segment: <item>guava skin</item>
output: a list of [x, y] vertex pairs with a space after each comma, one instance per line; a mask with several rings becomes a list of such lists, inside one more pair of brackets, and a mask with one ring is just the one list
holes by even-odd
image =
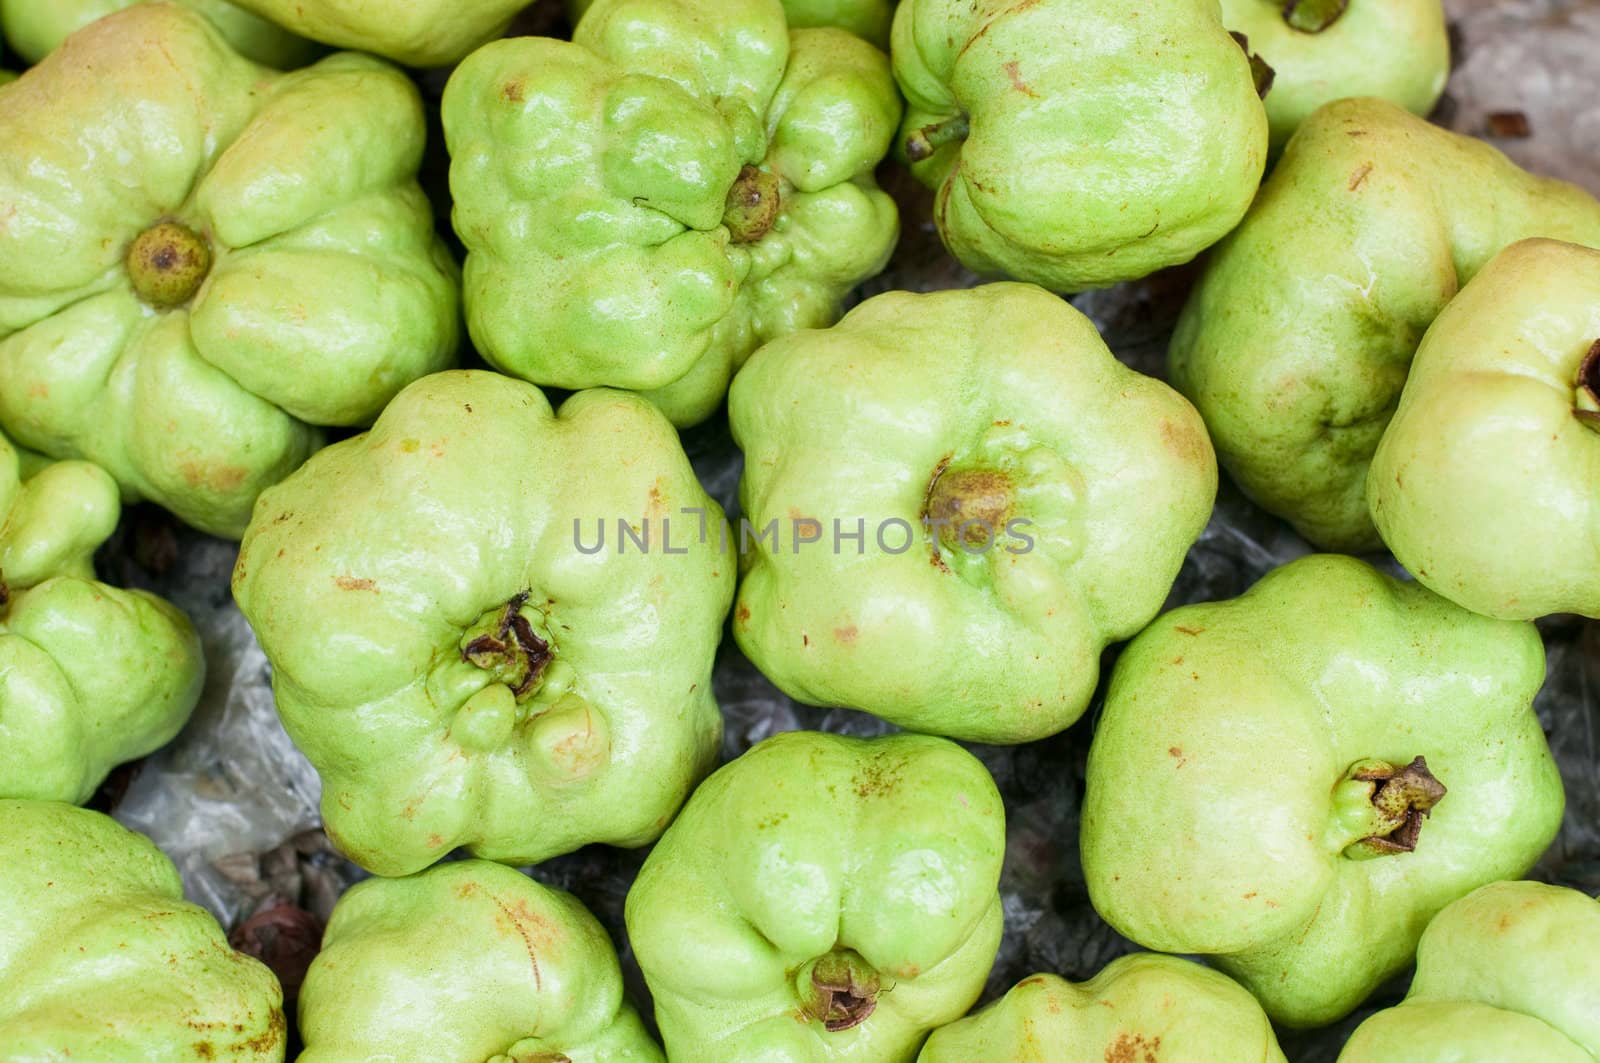
[[1396, 581], [1352, 557], [1316, 554], [1282, 566], [1235, 600], [1184, 606], [1156, 620], [1119, 658], [1091, 746], [1080, 845], [1090, 899], [1115, 930], [1148, 949], [1205, 956], [1255, 994], [1275, 1022], [1295, 1028], [1335, 1022], [1410, 963], [1422, 929], [1441, 908], [1479, 886], [1526, 873], [1555, 837], [1565, 805], [1561, 780], [1531, 703], [1545, 676], [1543, 645], [1533, 624], [1489, 619], [1459, 608], [1415, 583]]
[[287, 475], [322, 443], [321, 426], [364, 426], [411, 379], [452, 365], [460, 337], [458, 272], [433, 227], [431, 208], [416, 181], [425, 135], [424, 109], [415, 86], [399, 70], [368, 56], [342, 53], [284, 75], [240, 57], [206, 18], [176, 3], [145, 3], [117, 12], [80, 30], [6, 91], [0, 129], [0, 215], [10, 219], [0, 232], [0, 428], [22, 445], [58, 458], [90, 459], [115, 477], [125, 499], [155, 501], [198, 529], [227, 538], [241, 535], [259, 491]]
[[1004, 283], [930, 294], [891, 293], [868, 299], [835, 327], [781, 338], [760, 350], [734, 381], [729, 404], [732, 435], [745, 454], [739, 542], [743, 574], [732, 630], [745, 654], [780, 688], [801, 702], [866, 710], [909, 729], [975, 741], [1015, 743], [1052, 735], [1079, 719], [1095, 690], [1101, 650], [1138, 632], [1161, 609], [1188, 549], [1208, 522], [1217, 488], [1214, 456], [1196, 412], [1171, 389], [1118, 363], [1088, 320], [1060, 298], [1031, 285]]
[[480, 50], [454, 71], [442, 101], [457, 232], [468, 249], [465, 284], [468, 324], [477, 346], [497, 369], [541, 385], [566, 388], [615, 387], [646, 393], [679, 427], [702, 422], [721, 405], [733, 374], [757, 347], [776, 336], [835, 323], [851, 290], [884, 268], [899, 236], [898, 210], [873, 177], [895, 134], [902, 109], [886, 57], [869, 43], [839, 28], [790, 29], [776, 0], [601, 0], [581, 21], [571, 42], [535, 37], [499, 41]]
[[1600, 902], [1576, 890], [1539, 883], [1506, 881], [1487, 885], [1446, 907], [1429, 924], [1418, 945], [1416, 974], [1404, 1002], [1367, 1018], [1352, 1036], [1339, 1057], [1340, 1063], [1375, 1063], [1402, 1058], [1420, 1063], [1497, 1063], [1514, 1058], [1560, 1063], [1587, 1063], [1600, 1056]]
[[1419, 345], [1399, 405], [1375, 453], [1366, 488], [1370, 514], [1385, 544], [1422, 584], [1462, 606], [1501, 619], [1532, 619], [1557, 612], [1600, 618], [1600, 251], [1546, 239], [1515, 243], [1496, 256], [1440, 314]]
[[[846, 30], [870, 42], [886, 53], [889, 47], [890, 32], [896, 0], [781, 0], [788, 23], [792, 29], [834, 27]], [[594, 4], [596, 0], [565, 0], [569, 21], [574, 27]]]
[[199, 699], [206, 669], [201, 646], [190, 620], [168, 602], [142, 591], [115, 588], [94, 580], [93, 555], [115, 529], [121, 510], [116, 484], [103, 469], [83, 461], [54, 462], [17, 449], [0, 434], [0, 797], [81, 803], [88, 800], [116, 765], [144, 756], [170, 741], [188, 720]]
[[1114, 960], [1089, 981], [1076, 985], [1054, 975], [1038, 974], [1021, 981], [1000, 1000], [933, 1033], [918, 1057], [918, 1063], [1080, 1063], [1084, 1061], [1134, 1061], [1159, 1059], [1164, 1063], [1286, 1063], [1269, 1021], [1252, 995], [1227, 977], [1191, 961], [1153, 953], [1137, 953]]
[[763, 741], [706, 779], [648, 858], [626, 900], [627, 931], [651, 992], [669, 1058], [715, 1063], [911, 1063], [929, 1029], [958, 1018], [977, 1000], [998, 950], [1003, 920], [997, 887], [1005, 844], [1004, 805], [986, 769], [966, 751], [943, 739], [906, 733], [867, 740], [814, 732], [788, 732]]
[[518, 11], [527, 5], [525, 0], [232, 0], [235, 5], [275, 23], [300, 36], [338, 48], [371, 53], [411, 67], [448, 67], [460, 61], [475, 49], [503, 34]]
[[297, 1063], [366, 1063], [374, 1059], [425, 1060], [434, 1063], [662, 1063], [664, 1057], [623, 995], [622, 975], [611, 940], [595, 918], [573, 896], [541, 885], [513, 868], [485, 861], [465, 860], [440, 865], [405, 879], [365, 879], [339, 899], [299, 997], [299, 1029], [305, 1045]]
[[1271, 153], [1277, 157], [1300, 124], [1323, 104], [1354, 97], [1380, 97], [1424, 118], [1432, 111], [1442, 94], [1450, 71], [1450, 47], [1442, 0], [1222, 0], [1223, 20], [1228, 29], [1245, 35], [1251, 52], [1260, 56], [1274, 71], [1270, 90], [1263, 99], [1270, 126]]
[[[131, 6], [141, 0], [0, 0], [0, 32], [12, 49], [28, 63], [37, 63], [59, 46], [68, 36], [98, 19]], [[288, 69], [310, 61], [317, 52], [316, 46], [277, 25], [226, 0], [181, 0], [182, 4], [206, 16], [238, 53], [256, 62], [279, 69]]]
[[1426, 330], [1454, 296], [1501, 249], [1521, 239], [1539, 236], [1600, 246], [1600, 201], [1574, 185], [1530, 175], [1485, 142], [1438, 128], [1384, 100], [1342, 100], [1321, 108], [1302, 125], [1240, 226], [1209, 255], [1204, 272], [1182, 311], [1170, 347], [1171, 380], [1201, 410], [1223, 467], [1247, 494], [1319, 548], [1359, 554], [1383, 546], [1367, 509], [1366, 482], [1371, 459], [1400, 399], [1412, 359]]
[[1268, 125], [1248, 56], [1223, 26], [1218, 0], [1177, 0], [1139, 8], [1111, 0], [906, 0], [897, 7], [892, 40], [893, 67], [908, 106], [897, 144], [916, 178], [936, 193], [932, 217], [946, 246], [963, 265], [985, 276], [1006, 277], [1066, 293], [1107, 286], [1187, 262], [1236, 226], [1260, 183], [1267, 156]]
[[101, 814], [56, 802], [0, 800], [0, 943], [0, 1056], [9, 1061], [82, 1060], [94, 1063], [191, 1063], [199, 1059], [231, 1063], [283, 1063], [287, 1035], [281, 988], [267, 966], [230, 948], [225, 933], [208, 911], [186, 901], [176, 868], [150, 841]]
[[[285, 727], [322, 776], [324, 828], [343, 852], [374, 873], [399, 876], [420, 870], [462, 846], [483, 858], [525, 866], [594, 842], [637, 847], [658, 838], [693, 786], [715, 763], [722, 727], [709, 676], [734, 586], [735, 559], [718, 548], [723, 516], [696, 479], [673, 427], [648, 401], [629, 393], [595, 390], [571, 396], [556, 410], [534, 386], [486, 371], [454, 371], [423, 378], [396, 397], [369, 432], [326, 448], [282, 484], [263, 494], [234, 568], [233, 594], [273, 666], [277, 709]], [[622, 525], [651, 545], [624, 539]]]

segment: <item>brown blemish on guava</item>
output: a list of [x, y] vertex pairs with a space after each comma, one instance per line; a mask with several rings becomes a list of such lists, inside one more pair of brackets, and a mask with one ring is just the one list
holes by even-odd
[[1031, 98], [1039, 98], [1038, 94], [1023, 79], [1020, 72], [1020, 63], [1014, 60], [1004, 64], [1003, 68], [1014, 90]]
[[1373, 168], [1373, 163], [1366, 163], [1352, 172], [1348, 185], [1348, 191], [1357, 191], [1366, 181]]
[[548, 932], [549, 928], [528, 906], [525, 900], [518, 900], [514, 906], [509, 906], [500, 898], [493, 894], [488, 894], [491, 900], [501, 912], [506, 923], [521, 939], [527, 952], [533, 972], [536, 990], [542, 990], [542, 976], [532, 933], [530, 927], [536, 927]]
[[1190, 636], [1197, 636], [1203, 633], [1205, 629], [1200, 627], [1192, 627], [1181, 625], [1175, 625], [1175, 630], [1180, 633]]
[[237, 1043], [236, 1048], [263, 1054], [269, 1053], [285, 1041], [287, 1025], [283, 1011], [279, 1008], [274, 1008], [269, 1015], [267, 1029], [255, 1037]]
[[244, 482], [248, 475], [248, 470], [236, 467], [213, 467], [201, 462], [191, 461], [180, 464], [179, 470], [189, 487], [202, 488], [219, 493], [226, 493], [235, 490]]
[[1123, 1032], [1118, 1035], [1117, 1039], [1107, 1047], [1104, 1056], [1105, 1063], [1159, 1063], [1159, 1051], [1162, 1037], [1156, 1036], [1147, 1039], [1141, 1034]]
[[852, 778], [851, 784], [857, 796], [864, 798], [885, 797], [893, 795], [903, 781], [903, 763], [880, 755], [868, 760]]
[[349, 591], [366, 591], [377, 592], [377, 584], [373, 580], [366, 578], [357, 578], [346, 575], [335, 578], [336, 585], [342, 590]]
[[846, 626], [834, 629], [833, 633], [836, 640], [842, 644], [849, 645], [854, 643], [858, 637], [859, 631], [856, 625], [852, 624]]

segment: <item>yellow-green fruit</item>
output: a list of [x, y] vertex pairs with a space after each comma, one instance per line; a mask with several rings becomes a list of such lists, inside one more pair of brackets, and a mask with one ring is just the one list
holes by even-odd
[[68, 1060], [95, 1063], [282, 1063], [287, 1035], [280, 985], [265, 965], [230, 948], [224, 931], [207, 911], [184, 901], [181, 879], [173, 865], [150, 841], [98, 813], [54, 802], [0, 800], [0, 995], [0, 1057], [10, 1063]]
[[[895, 0], [781, 0], [790, 28], [834, 27], [847, 30], [885, 50], [889, 47], [890, 28], [895, 7]], [[596, 0], [566, 0], [569, 21], [575, 25], [589, 9], [595, 6]], [[700, 0], [708, 6], [714, 6], [719, 0]]]
[[1150, 6], [1116, 0], [903, 0], [895, 15], [892, 52], [896, 77], [908, 103], [899, 143], [917, 179], [936, 191], [933, 218], [948, 249], [966, 266], [982, 274], [1007, 276], [1062, 292], [1103, 287], [1188, 261], [1235, 226], [1256, 192], [1267, 154], [1267, 120], [1246, 54], [1223, 27], [1217, 0], [1170, 0]]
[[1450, 50], [1442, 0], [1222, 0], [1223, 20], [1229, 30], [1245, 34], [1251, 52], [1260, 56], [1275, 72], [1264, 102], [1270, 125], [1272, 152], [1279, 153], [1300, 124], [1322, 105], [1344, 98], [1370, 96], [1387, 100], [1423, 117], [1435, 107], [1449, 76]]
[[1251, 991], [1275, 1022], [1294, 1027], [1325, 1025], [1342, 1017], [1409, 964], [1424, 925], [1445, 905], [1486, 883], [1525, 874], [1555, 837], [1564, 809], [1562, 782], [1531, 702], [1546, 676], [1542, 642], [1533, 624], [1489, 619], [1459, 608], [1415, 583], [1395, 580], [1351, 557], [1317, 554], [1280, 567], [1235, 600], [1185, 606], [1153, 622], [1119, 657], [1089, 754], [1080, 845], [1089, 898], [1114, 929], [1144, 947], [1177, 954], [1203, 954]]
[[1415, 976], [1404, 1002], [1370, 1017], [1355, 1031], [1338, 1059], [1342, 1063], [1504, 1063], [1513, 1059], [1552, 1063], [1590, 1063], [1600, 1057], [1600, 903], [1580, 891], [1533, 882], [1502, 882], [1484, 886], [1444, 909], [1429, 924], [1418, 945]]
[[529, 0], [232, 0], [236, 5], [270, 20], [300, 36], [340, 48], [372, 53], [412, 67], [444, 67], [458, 62], [476, 48], [500, 35]]
[[1101, 651], [1140, 630], [1161, 609], [1188, 549], [1206, 525], [1216, 493], [1215, 460], [1196, 412], [1173, 390], [1120, 364], [1085, 317], [1058, 297], [1029, 284], [1003, 283], [924, 295], [894, 292], [867, 300], [831, 329], [796, 333], [765, 346], [737, 376], [730, 397], [731, 432], [744, 453], [740, 542], [743, 571], [733, 629], [743, 651], [778, 687], [802, 702], [863, 709], [909, 729], [985, 742], [1028, 742], [1058, 732], [1080, 718], [1096, 686]]
[[465, 288], [469, 326], [480, 350], [499, 369], [538, 384], [568, 388], [607, 386], [644, 392], [679, 426], [701, 422], [721, 404], [733, 373], [763, 341], [835, 322], [851, 289], [883, 268], [899, 234], [897, 208], [872, 178], [894, 135], [901, 108], [886, 57], [860, 38], [837, 29], [788, 30], [778, 0], [601, 0], [581, 22], [571, 42], [535, 37], [500, 41], [478, 51], [454, 72], [443, 98], [443, 121], [450, 152], [455, 229], [468, 249]]
[[905, 733], [866, 740], [805, 731], [783, 733], [762, 742], [706, 779], [650, 855], [626, 898], [627, 932], [655, 1002], [655, 1012], [670, 1058], [705, 1063], [911, 1063], [928, 1030], [962, 1015], [978, 999], [1000, 943], [1003, 918], [997, 886], [1005, 847], [1005, 810], [992, 779], [979, 760], [948, 740]]
[[1354, 552], [1382, 546], [1367, 510], [1367, 468], [1402, 392], [1413, 355], [1427, 328], [1466, 282], [1502, 248], [1522, 238], [1541, 236], [1600, 246], [1600, 202], [1576, 186], [1529, 175], [1483, 141], [1445, 131], [1383, 100], [1355, 99], [1328, 104], [1304, 123], [1240, 226], [1215, 249], [1179, 320], [1170, 351], [1172, 380], [1203, 414], [1223, 466], [1248, 494], [1319, 547]]
[[[0, 32], [18, 55], [31, 64], [39, 62], [71, 34], [98, 19], [131, 6], [141, 0], [0, 0]], [[254, 61], [283, 70], [309, 61], [317, 52], [316, 46], [266, 19], [226, 0], [179, 0], [184, 5], [206, 16], [238, 53]]]
[[1001, 999], [970, 1016], [934, 1031], [918, 1057], [918, 1063], [1145, 1063], [1285, 1063], [1269, 1021], [1254, 998], [1230, 978], [1190, 961], [1153, 953], [1140, 953], [1115, 960], [1089, 981], [1078, 985], [1045, 973], [1022, 980]]
[[353, 886], [338, 902], [299, 996], [299, 1029], [305, 1047], [297, 1063], [371, 1063], [376, 1060], [467, 1063], [662, 1063], [662, 1053], [646, 1032], [637, 1012], [623, 998], [622, 977], [613, 944], [595, 918], [572, 896], [541, 885], [515, 869], [481, 860], [446, 863], [405, 879], [372, 878]]
[[458, 279], [416, 178], [426, 132], [419, 92], [400, 70], [370, 57], [345, 52], [285, 75], [254, 64], [231, 50], [212, 24], [185, 6], [148, 2], [128, 8], [83, 28], [5, 92], [0, 118], [0, 311], [0, 427], [23, 445], [59, 458], [85, 457], [112, 473], [126, 498], [156, 501], [201, 530], [228, 537], [241, 534], [258, 493], [296, 468], [322, 441], [317, 425], [365, 425], [410, 380], [451, 364], [459, 339]]
[[1530, 619], [1562, 611], [1600, 618], [1600, 251], [1547, 239], [1514, 243], [1492, 260], [1437, 317], [1416, 353], [1398, 408], [1377, 450], [1367, 482], [1371, 515], [1385, 543], [1421, 583], [1470, 610], [1504, 619]]
[[196, 706], [205, 674], [200, 642], [188, 619], [172, 605], [146, 592], [115, 589], [93, 579], [92, 555], [116, 527], [120, 509], [116, 485], [101, 468], [79, 460], [54, 463], [17, 450], [0, 434], [0, 797], [81, 802], [89, 799], [114, 766], [150, 753], [175, 737]]
[[428, 376], [399, 394], [368, 433], [330, 446], [260, 499], [232, 578], [235, 597], [272, 663], [277, 709], [288, 732], [322, 776], [324, 827], [344, 852], [376, 874], [409, 875], [463, 846], [485, 858], [526, 865], [595, 842], [635, 847], [656, 839], [717, 756], [722, 722], [710, 685], [712, 663], [733, 589], [736, 559], [719, 549], [722, 514], [697, 481], [671, 423], [639, 396], [602, 389], [578, 393], [554, 410], [534, 386], [483, 371]]

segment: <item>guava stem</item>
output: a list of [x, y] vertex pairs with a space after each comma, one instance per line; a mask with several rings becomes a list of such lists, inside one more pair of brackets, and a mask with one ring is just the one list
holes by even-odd
[[1596, 340], [1580, 363], [1576, 384], [1576, 393], [1574, 411], [1575, 416], [1588, 427], [1600, 432], [1600, 340]]
[[946, 120], [921, 127], [908, 135], [905, 144], [906, 157], [914, 163], [928, 159], [940, 148], [950, 143], [966, 139], [970, 134], [970, 118], [963, 113]]
[[776, 175], [747, 164], [731, 188], [727, 197], [723, 221], [734, 243], [753, 243], [763, 238], [775, 226], [780, 210], [780, 181]]
[[1309, 34], [1320, 33], [1332, 26], [1343, 16], [1348, 7], [1349, 0], [1288, 0], [1283, 9], [1283, 18], [1292, 29]]
[[796, 976], [796, 989], [802, 1011], [811, 1018], [822, 1023], [828, 1032], [836, 1032], [852, 1028], [867, 1020], [876, 1008], [877, 999], [882, 987], [879, 973], [862, 957], [851, 949], [836, 949], [801, 966]]
[[1230, 35], [1246, 54], [1254, 86], [1260, 98], [1266, 97], [1275, 81], [1276, 71], [1260, 56], [1252, 52], [1247, 35], [1233, 30]]
[[1341, 787], [1365, 789], [1367, 808], [1363, 817], [1371, 830], [1351, 846], [1355, 856], [1381, 856], [1414, 851], [1419, 840], [1423, 821], [1447, 794], [1446, 787], [1429, 771], [1424, 757], [1419, 756], [1401, 769], [1382, 761], [1363, 761], [1353, 766]]
[[130, 246], [125, 264], [134, 290], [143, 303], [159, 309], [168, 309], [183, 305], [192, 299], [202, 285], [212, 266], [212, 254], [209, 246], [202, 236], [184, 225], [169, 221], [156, 224], [139, 235]]

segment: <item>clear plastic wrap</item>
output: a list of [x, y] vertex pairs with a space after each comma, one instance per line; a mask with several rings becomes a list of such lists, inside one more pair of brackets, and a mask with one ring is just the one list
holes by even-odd
[[[115, 778], [100, 798], [121, 821], [148, 834], [177, 861], [192, 897], [237, 929], [259, 949], [304, 950], [311, 923], [282, 912], [299, 908], [325, 920], [339, 892], [361, 873], [334, 852], [318, 830], [318, 777], [284, 733], [273, 712], [267, 663], [228, 594], [234, 546], [179, 528], [160, 513], [135, 512], [102, 560], [109, 577], [164, 593], [188, 611], [203, 634], [210, 672], [202, 707], [177, 742]], [[1490, 138], [1525, 166], [1600, 189], [1600, 66], [1591, 59], [1600, 42], [1600, 3], [1545, 0], [1452, 0], [1458, 66], [1437, 119], [1465, 133], [1520, 132], [1511, 114], [1525, 118], [1527, 136]], [[1081, 723], [1051, 740], [1015, 748], [974, 748], [994, 774], [1008, 803], [1009, 846], [1003, 881], [1007, 934], [989, 985], [992, 996], [1035, 970], [1083, 979], [1131, 947], [1100, 921], [1089, 905], [1077, 856], [1076, 825], [1094, 709]], [[1600, 623], [1559, 616], [1543, 624], [1549, 655], [1549, 680], [1537, 704], [1568, 787], [1568, 813], [1561, 836], [1535, 874], [1600, 893]], [[1309, 550], [1285, 525], [1254, 508], [1225, 482], [1216, 512], [1177, 580], [1170, 604], [1235, 596], [1271, 568]], [[772, 733], [802, 727], [869, 735], [889, 729], [871, 716], [796, 705], [772, 688], [728, 641], [721, 652], [714, 681], [726, 721], [725, 753], [731, 758]], [[1072, 301], [1095, 320], [1118, 355], [1144, 373], [1163, 375], [1166, 340], [1193, 272], [1181, 269]], [[865, 296], [894, 288], [929, 290], [977, 283], [945, 254], [929, 222], [927, 195], [890, 165], [883, 176], [904, 205], [906, 235], [888, 273], [867, 285]], [[643, 855], [594, 847], [533, 869], [538, 878], [572, 890], [592, 908], [623, 945], [622, 902]], [[709, 491], [731, 510], [735, 509], [739, 461], [724, 419], [686, 433], [685, 443]], [[1293, 1060], [1330, 1061], [1362, 1012], [1334, 1029], [1287, 1035], [1284, 1046]], [[624, 948], [630, 987], [642, 1002], [645, 988]], [[1396, 998], [1395, 985], [1368, 1007]]]

